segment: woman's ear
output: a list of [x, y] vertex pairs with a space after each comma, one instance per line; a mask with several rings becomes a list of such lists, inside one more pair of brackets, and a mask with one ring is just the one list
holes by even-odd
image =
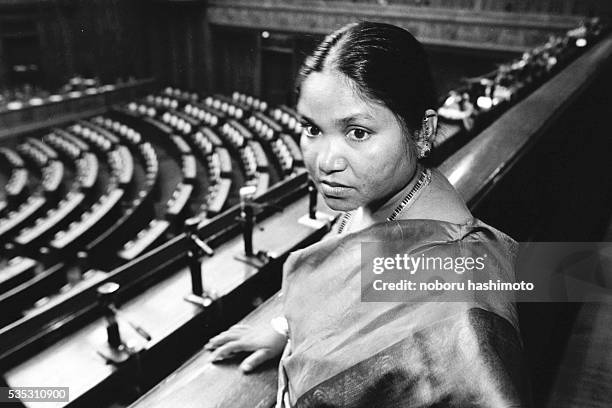
[[436, 111], [429, 109], [425, 113], [422, 127], [418, 133], [418, 137], [416, 141], [417, 149], [419, 158], [424, 158], [430, 153], [432, 146], [433, 141], [437, 132], [438, 118]]

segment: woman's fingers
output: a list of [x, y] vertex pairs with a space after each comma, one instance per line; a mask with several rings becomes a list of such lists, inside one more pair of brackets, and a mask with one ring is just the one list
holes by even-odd
[[208, 343], [204, 347], [205, 349], [210, 350], [217, 348], [228, 342], [237, 340], [242, 337], [245, 332], [244, 328], [239, 328], [233, 327], [210, 339]]
[[268, 349], [259, 349], [251, 354], [240, 364], [240, 368], [243, 372], [247, 373], [251, 371], [255, 368], [271, 358], [271, 354]]
[[226, 359], [232, 355], [239, 352], [246, 351], [251, 351], [251, 348], [246, 345], [240, 341], [231, 341], [218, 348], [213, 352], [211, 356], [212, 362], [220, 361]]
[[264, 362], [280, 354], [286, 339], [271, 328], [255, 328], [245, 325], [236, 325], [224, 332], [212, 338], [205, 346], [206, 349], [213, 350], [210, 357], [213, 363], [221, 361], [241, 352], [252, 352], [240, 365], [240, 369], [246, 373], [261, 365]]
[[210, 339], [207, 344], [203, 347], [207, 350], [213, 350], [231, 341], [235, 341], [235, 340], [239, 339], [240, 336], [233, 334], [235, 335], [228, 333], [222, 333], [222, 334]]

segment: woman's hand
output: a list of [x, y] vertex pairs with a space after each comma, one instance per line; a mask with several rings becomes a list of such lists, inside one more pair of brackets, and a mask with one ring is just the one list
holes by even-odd
[[249, 372], [266, 361], [281, 355], [288, 338], [270, 327], [253, 327], [246, 325], [239, 324], [231, 327], [226, 331], [210, 339], [204, 348], [208, 350], [214, 350], [212, 358], [213, 363], [226, 359], [240, 352], [253, 352], [240, 364], [240, 369], [244, 372]]

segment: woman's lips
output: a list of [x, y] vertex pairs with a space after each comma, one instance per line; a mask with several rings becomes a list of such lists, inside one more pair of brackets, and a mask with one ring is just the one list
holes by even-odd
[[339, 183], [326, 181], [321, 181], [320, 183], [321, 193], [326, 196], [341, 198], [349, 194], [349, 193], [352, 188], [348, 186]]

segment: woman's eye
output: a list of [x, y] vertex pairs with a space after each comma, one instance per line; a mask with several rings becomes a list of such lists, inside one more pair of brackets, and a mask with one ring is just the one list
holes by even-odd
[[313, 125], [305, 124], [303, 124], [303, 132], [309, 137], [314, 137], [319, 136], [321, 132], [319, 128]]
[[352, 129], [347, 135], [350, 139], [358, 141], [364, 141], [368, 139], [371, 135], [370, 133], [365, 130], [360, 128], [355, 128], [357, 129]]

